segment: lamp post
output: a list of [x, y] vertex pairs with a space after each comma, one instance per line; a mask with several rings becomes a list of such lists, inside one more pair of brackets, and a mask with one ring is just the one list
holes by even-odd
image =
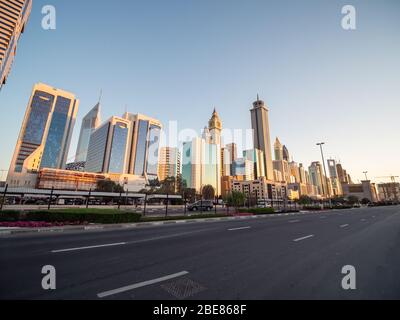
[[329, 204], [331, 208], [332, 207], [332, 203], [330, 193], [329, 186], [329, 182], [326, 170], [326, 166], [325, 161], [323, 150], [323, 145], [325, 145], [325, 142], [322, 142], [315, 144], [320, 147], [321, 154], [323, 165], [324, 172], [326, 181], [327, 195], [329, 200]]
[[367, 177], [368, 171], [364, 171], [363, 173], [365, 176], [366, 181], [368, 181], [368, 175]]

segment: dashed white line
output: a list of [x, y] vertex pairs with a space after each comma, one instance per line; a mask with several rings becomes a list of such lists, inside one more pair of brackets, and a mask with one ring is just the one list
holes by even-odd
[[125, 245], [127, 243], [125, 242], [121, 242], [119, 243], [115, 243], [99, 245], [90, 246], [82, 247], [71, 248], [58, 250], [53, 250], [50, 252], [54, 253], [67, 252], [75, 251], [92, 249], [99, 248], [108, 247]]
[[190, 273], [186, 271], [182, 271], [182, 272], [177, 273], [158, 278], [126, 286], [112, 290], [104, 292], [97, 294], [98, 298], [102, 298], [132, 290], [143, 287], [151, 285], [169, 280], [189, 274]]
[[291, 223], [297, 223], [301, 221], [302, 220], [292, 220], [287, 222]]
[[341, 225], [340, 228], [345, 228], [349, 226], [349, 224], [343, 224], [345, 225]]
[[303, 241], [304, 240], [314, 237], [314, 235], [307, 235], [309, 236], [305, 236], [297, 239], [292, 240], [295, 242]]
[[237, 231], [242, 230], [251, 229], [251, 227], [239, 227], [241, 228], [236, 228], [228, 229], [228, 231]]

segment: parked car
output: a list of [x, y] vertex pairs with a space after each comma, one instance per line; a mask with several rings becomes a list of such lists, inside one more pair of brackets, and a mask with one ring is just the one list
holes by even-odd
[[204, 200], [202, 201], [198, 201], [192, 204], [188, 205], [187, 209], [190, 211], [201, 211], [199, 210], [206, 211], [210, 211], [214, 208], [213, 201], [208, 200]]

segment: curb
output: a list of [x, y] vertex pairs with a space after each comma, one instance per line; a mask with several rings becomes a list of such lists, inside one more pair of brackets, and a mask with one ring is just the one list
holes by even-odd
[[71, 226], [61, 227], [39, 228], [31, 228], [7, 230], [0, 230], [0, 236], [5, 235], [30, 234], [61, 233], [71, 231], [90, 231], [127, 229], [133, 229], [145, 227], [160, 226], [179, 224], [208, 223], [222, 221], [247, 220], [252, 219], [264, 219], [287, 216], [292, 216], [308, 214], [318, 214], [322, 212], [304, 211], [298, 211], [300, 212], [283, 213], [260, 215], [234, 216], [212, 218], [180, 220], [160, 221], [149, 222], [131, 223], [120, 224], [100, 225]]

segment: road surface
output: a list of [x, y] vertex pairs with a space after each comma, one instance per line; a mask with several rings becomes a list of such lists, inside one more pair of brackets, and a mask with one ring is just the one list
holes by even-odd
[[[190, 223], [125, 230], [94, 231], [0, 237], [0, 299], [208, 299], [214, 300], [230, 299], [400, 299], [400, 207], [391, 207], [356, 209], [256, 219], [247, 218], [233, 221]], [[47, 291], [42, 289], [42, 268], [47, 264], [56, 268], [56, 290]], [[355, 266], [356, 272], [356, 290], [343, 290], [342, 285], [342, 268], [347, 265]]]

